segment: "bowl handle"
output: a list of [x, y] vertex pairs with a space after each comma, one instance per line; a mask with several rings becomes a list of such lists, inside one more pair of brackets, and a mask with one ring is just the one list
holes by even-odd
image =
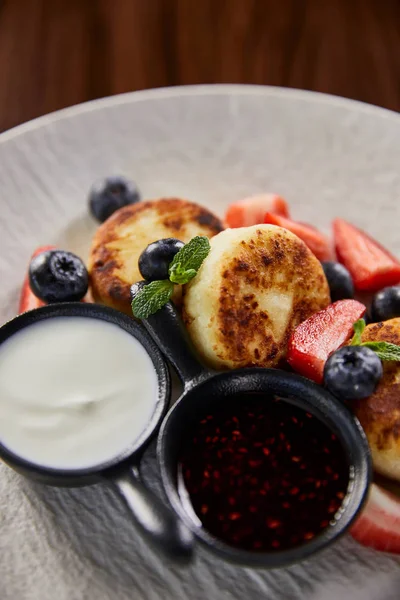
[[168, 302], [165, 306], [155, 313], [142, 321], [142, 323], [167, 359], [171, 362], [186, 390], [206, 378], [214, 373], [203, 365], [200, 360], [188, 333], [176, 308], [172, 302]]
[[117, 492], [129, 509], [137, 526], [142, 534], [151, 545], [174, 561], [183, 564], [189, 563], [193, 555], [194, 543], [194, 537], [192, 533], [175, 513], [141, 482], [137, 467], [123, 468], [118, 472], [114, 471], [105, 478], [116, 488]]

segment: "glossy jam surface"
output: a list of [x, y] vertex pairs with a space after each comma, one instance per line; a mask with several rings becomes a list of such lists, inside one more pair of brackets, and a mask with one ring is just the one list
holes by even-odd
[[151, 419], [158, 401], [158, 379], [151, 359], [138, 340], [115, 324], [89, 317], [56, 317], [29, 326], [15, 334], [0, 346], [0, 440], [3, 445], [22, 458], [41, 466], [63, 469], [78, 469], [96, 466], [116, 458], [133, 445]]
[[229, 397], [197, 421], [181, 448], [178, 476], [181, 497], [187, 508], [208, 532], [230, 545], [248, 550], [264, 552], [292, 548], [310, 540], [327, 527], [333, 526], [340, 515], [340, 509], [347, 492], [349, 483], [349, 467], [342, 445], [333, 433], [317, 418], [288, 402], [256, 394]]

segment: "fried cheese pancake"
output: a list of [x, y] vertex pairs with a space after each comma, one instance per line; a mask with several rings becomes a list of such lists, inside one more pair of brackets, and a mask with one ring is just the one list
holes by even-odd
[[[147, 245], [159, 239], [174, 237], [186, 243], [197, 234], [211, 237], [223, 230], [222, 222], [207, 209], [189, 201], [176, 198], [164, 198], [166, 199], [144, 201], [121, 208], [116, 212], [99, 227], [93, 240], [88, 263], [92, 293], [95, 301], [115, 308], [131, 315], [130, 296], [130, 285], [143, 279], [138, 268], [138, 260], [141, 253]], [[177, 289], [176, 301], [180, 293], [180, 288]]]
[[330, 303], [329, 288], [320, 263], [304, 243], [296, 236], [285, 229], [272, 225], [258, 225], [244, 228], [227, 229], [210, 240], [211, 250], [195, 278], [184, 288], [183, 317], [191, 337], [203, 360], [215, 369], [229, 369], [248, 366], [274, 367], [280, 365], [285, 359], [289, 337], [295, 327], [314, 313], [326, 307]]
[[[383, 376], [373, 395], [368, 398], [355, 402], [352, 406], [366, 434], [370, 445], [374, 467], [377, 472], [400, 482], [400, 363], [393, 361], [383, 361]], [[384, 341], [400, 345], [400, 318], [395, 318], [387, 321], [368, 325], [363, 332], [362, 341]]]

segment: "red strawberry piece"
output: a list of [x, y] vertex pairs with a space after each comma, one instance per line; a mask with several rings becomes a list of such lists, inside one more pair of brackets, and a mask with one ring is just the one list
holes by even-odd
[[322, 384], [324, 366], [330, 354], [339, 348], [353, 335], [353, 324], [365, 314], [366, 307], [358, 301], [350, 299], [348, 300], [340, 300], [330, 305], [325, 309], [316, 313], [297, 327], [292, 334], [289, 342], [287, 359], [292, 368], [302, 375]]
[[[19, 303], [18, 314], [40, 307], [45, 305], [45, 303], [34, 295], [30, 287], [28, 274], [26, 275], [22, 286]], [[50, 250], [54, 250], [56, 246], [49, 246], [38, 247], [30, 258], [32, 259], [43, 252]]]
[[382, 488], [375, 484], [371, 484], [368, 501], [360, 516], [350, 530], [352, 537], [362, 544], [382, 551], [400, 554], [400, 498]]
[[314, 226], [294, 221], [283, 216], [267, 212], [264, 217], [264, 222], [282, 227], [290, 231], [302, 239], [309, 248], [320, 261], [331, 260], [333, 259], [333, 252], [328, 238], [320, 232]]
[[264, 222], [264, 216], [267, 211], [276, 214], [289, 217], [289, 210], [287, 202], [281, 197], [275, 194], [260, 194], [244, 198], [231, 204], [228, 208], [225, 217], [225, 222], [226, 226], [231, 228], [244, 227], [259, 224]]
[[35, 296], [31, 290], [28, 279], [25, 278], [21, 291], [19, 303], [18, 314], [43, 306], [45, 303]]
[[400, 282], [400, 262], [386, 250], [386, 249], [364, 232], [342, 219], [336, 219], [333, 223], [334, 240], [337, 254], [340, 261], [348, 269], [352, 276], [356, 289], [368, 291], [377, 291], [385, 287], [391, 286]]

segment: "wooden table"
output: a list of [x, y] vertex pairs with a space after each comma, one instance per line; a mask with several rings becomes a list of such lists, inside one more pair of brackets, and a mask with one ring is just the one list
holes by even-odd
[[267, 84], [310, 89], [349, 97], [400, 111], [400, 0], [0, 0], [0, 131], [32, 118], [63, 107], [99, 97], [143, 88], [187, 84], [223, 82]]

